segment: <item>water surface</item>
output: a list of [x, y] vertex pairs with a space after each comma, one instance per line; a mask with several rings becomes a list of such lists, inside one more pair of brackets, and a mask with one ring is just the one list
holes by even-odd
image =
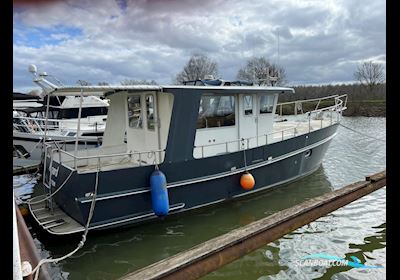
[[[340, 126], [337, 135], [332, 141], [319, 170], [306, 178], [254, 196], [170, 217], [166, 219], [133, 227], [95, 233], [89, 232], [88, 239], [83, 248], [70, 258], [51, 266], [50, 273], [53, 279], [67, 279], [71, 280], [90, 279], [116, 279], [128, 273], [189, 248], [202, 242], [309, 199], [342, 187], [356, 181], [363, 180], [365, 176], [384, 170], [386, 166], [386, 143], [359, 135]], [[359, 269], [348, 267], [299, 267], [295, 261], [308, 254], [323, 253], [344, 258], [355, 256], [367, 265], [379, 265], [386, 266], [386, 187], [385, 187], [327, 215], [279, 239], [204, 277], [205, 280], [230, 279], [385, 279], [385, 268], [377, 269]], [[57, 242], [40, 232], [33, 226], [31, 231], [42, 257], [59, 257], [74, 249], [79, 241], [79, 237]], [[386, 139], [386, 118], [344, 117], [343, 124], [361, 132], [372, 135], [377, 138]], [[31, 195], [33, 184], [21, 187], [17, 187], [31, 177], [28, 176], [14, 177], [15, 192], [24, 200]]]

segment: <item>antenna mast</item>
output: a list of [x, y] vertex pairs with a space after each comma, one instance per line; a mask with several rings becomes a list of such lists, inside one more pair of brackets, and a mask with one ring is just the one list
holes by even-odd
[[278, 27], [277, 38], [278, 36], [277, 41], [277, 63], [276, 68], [278, 81], [280, 78], [280, 27]]
[[280, 55], [279, 57], [280, 53], [280, 40], [279, 42], [280, 38], [279, 34], [280, 35], [279, 33], [280, 29], [281, 28], [278, 28], [278, 36], [277, 34], [278, 38], [278, 52], [277, 57], [278, 55], [278, 60], [277, 64], [279, 65], [280, 61], [279, 58], [280, 60]]

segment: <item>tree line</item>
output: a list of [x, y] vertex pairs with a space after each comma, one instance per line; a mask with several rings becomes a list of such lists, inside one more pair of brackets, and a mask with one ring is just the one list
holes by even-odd
[[[260, 56], [262, 57], [255, 57], [251, 58], [247, 61], [245, 66], [239, 69], [236, 77], [238, 80], [249, 81], [259, 85], [265, 85], [273, 81], [275, 85], [283, 85], [287, 82], [286, 78], [287, 76], [284, 68], [276, 64], [272, 63], [267, 58]], [[182, 71], [178, 73], [172, 81], [173, 84], [183, 84], [184, 81], [200, 80], [208, 77], [217, 79], [219, 76], [218, 63], [207, 56], [203, 54], [195, 54], [190, 57], [188, 61], [184, 66]], [[124, 79], [126, 80], [121, 81], [121, 85], [136, 85], [141, 84], [152, 85], [156, 85], [157, 81], [150, 80]], [[91, 83], [83, 80], [78, 80], [77, 84], [84, 86], [92, 85]], [[100, 82], [96, 85], [105, 86], [110, 84], [106, 82]]]
[[348, 101], [379, 100], [386, 100], [386, 83], [378, 84], [374, 86], [372, 91], [364, 84], [340, 84], [330, 85], [308, 86], [294, 86], [295, 94], [284, 94], [280, 95], [279, 100], [281, 102], [291, 101], [303, 99], [309, 99], [323, 97], [333, 95], [337, 95], [348, 94]]
[[[353, 74], [358, 83], [349, 84], [345, 84], [309, 86], [294, 86], [296, 93], [295, 95], [286, 94], [280, 97], [280, 101], [291, 101], [295, 99], [304, 99], [321, 97], [336, 94], [348, 94], [349, 100], [386, 100], [386, 88], [385, 73], [382, 64], [376, 63], [372, 61], [367, 61], [359, 64]], [[267, 58], [262, 56], [258, 57], [253, 57], [247, 60], [244, 66], [239, 69], [235, 79], [253, 82], [255, 85], [269, 85], [272, 81], [274, 85], [283, 86], [288, 83], [286, 71], [282, 66], [270, 62]], [[193, 54], [189, 59], [182, 69], [175, 77], [172, 82], [174, 84], [181, 84], [185, 81], [194, 80], [200, 80], [206, 78], [219, 78], [218, 62], [203, 54]], [[156, 80], [148, 80], [126, 79], [121, 81], [121, 85], [135, 85], [140, 84], [157, 85]], [[90, 85], [90, 82], [80, 80], [76, 82], [81, 85]], [[106, 82], [101, 82], [97, 85], [110, 85]]]
[[[275, 85], [283, 85], [286, 81], [286, 73], [284, 68], [267, 60], [266, 58], [261, 56], [262, 57], [252, 57], [247, 61], [245, 66], [239, 69], [236, 78], [239, 80], [249, 81], [259, 85], [263, 85], [268, 84], [271, 78], [274, 78]], [[219, 78], [218, 69], [218, 63], [203, 54], [193, 54], [190, 58], [181, 72], [177, 74], [173, 83], [177, 84], [181, 84], [185, 81], [196, 80], [201, 80], [208, 76], [212, 76], [214, 78]]]

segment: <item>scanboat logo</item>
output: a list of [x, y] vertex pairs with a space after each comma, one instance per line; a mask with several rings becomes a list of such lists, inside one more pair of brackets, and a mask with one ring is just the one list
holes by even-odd
[[350, 266], [356, 268], [383, 268], [383, 266], [371, 266], [363, 264], [358, 258], [354, 256], [349, 257], [353, 260], [348, 260], [335, 256], [324, 254], [312, 254], [307, 256], [306, 256], [301, 259], [296, 261], [297, 265], [302, 266]]

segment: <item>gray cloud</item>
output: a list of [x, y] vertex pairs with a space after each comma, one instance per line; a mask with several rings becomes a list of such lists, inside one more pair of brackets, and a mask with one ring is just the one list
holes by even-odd
[[[14, 88], [24, 88], [32, 85], [30, 76], [26, 69], [30, 63], [35, 63], [41, 69], [57, 76], [66, 83], [75, 83], [78, 78], [96, 83], [102, 81], [117, 83], [126, 78], [145, 79], [154, 79], [160, 83], [169, 83], [172, 77], [178, 73], [191, 55], [196, 52], [205, 53], [219, 63], [220, 73], [223, 78], [234, 79], [238, 70], [252, 56], [264, 56], [277, 63], [277, 34], [279, 29], [280, 45], [279, 62], [287, 69], [288, 79], [291, 83], [326, 83], [352, 80], [356, 65], [359, 61], [375, 58], [384, 64], [386, 60], [385, 17], [385, 1], [323, 1], [299, 2], [294, 0], [254, 1], [250, 3], [239, 1], [199, 1], [195, 0], [177, 1], [148, 0], [130, 1], [95, 1], [69, 1], [56, 1], [54, 5], [21, 7], [14, 7], [14, 35], [19, 39], [14, 41]], [[78, 36], [58, 29], [61, 25], [81, 31]], [[42, 39], [40, 45], [31, 40], [33, 33]]]
[[273, 29], [272, 33], [276, 35], [284, 38], [289, 40], [293, 38], [293, 36], [290, 30], [287, 26], [280, 26]]

